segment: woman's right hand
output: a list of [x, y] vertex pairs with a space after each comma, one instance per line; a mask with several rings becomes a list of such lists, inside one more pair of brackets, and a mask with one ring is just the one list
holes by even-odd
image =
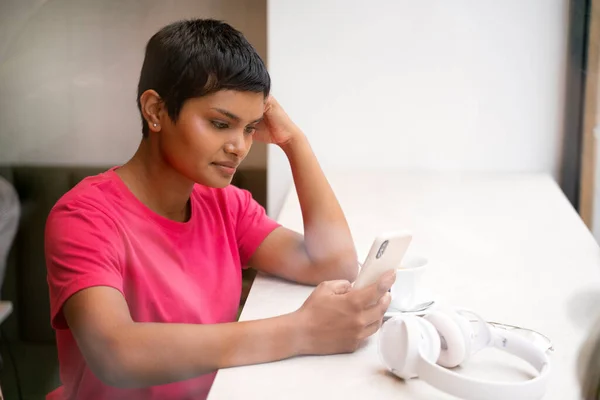
[[319, 284], [302, 306], [296, 313], [301, 327], [300, 346], [302, 354], [333, 354], [355, 352], [364, 340], [375, 333], [381, 326], [384, 314], [389, 306], [391, 298], [388, 292], [395, 280], [395, 272], [391, 271], [381, 276], [377, 283], [358, 290], [353, 289], [348, 281], [327, 281]]

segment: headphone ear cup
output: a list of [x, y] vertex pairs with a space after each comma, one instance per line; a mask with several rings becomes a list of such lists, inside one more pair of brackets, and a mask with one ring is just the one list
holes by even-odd
[[434, 311], [424, 317], [428, 321], [434, 326], [437, 331], [440, 338], [441, 346], [440, 354], [437, 363], [442, 366], [448, 368], [453, 368], [459, 365], [466, 358], [467, 354], [465, 339], [462, 330], [456, 321], [446, 313], [438, 311]]
[[421, 326], [421, 337], [420, 350], [422, 357], [429, 362], [433, 364], [437, 363], [440, 355], [441, 349], [441, 344], [440, 337], [437, 331], [433, 325], [428, 321], [422, 318], [418, 318], [417, 321]]
[[470, 357], [472, 353], [472, 343], [474, 339], [474, 332], [471, 324], [468, 319], [461, 315], [453, 311], [448, 314], [456, 324], [459, 328], [462, 334], [465, 345], [465, 355], [463, 359], [459, 364], [466, 362]]
[[409, 379], [417, 377], [417, 368], [419, 348], [421, 337], [420, 326], [415, 316], [397, 316], [384, 323], [379, 334], [379, 354], [385, 366], [393, 373], [403, 379]]

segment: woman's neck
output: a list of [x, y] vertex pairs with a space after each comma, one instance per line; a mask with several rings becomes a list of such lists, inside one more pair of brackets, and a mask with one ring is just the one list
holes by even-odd
[[194, 183], [177, 172], [162, 158], [157, 146], [153, 146], [149, 139], [143, 139], [133, 157], [125, 164], [115, 171], [136, 197], [153, 211], [167, 218], [181, 222], [187, 221], [190, 216], [189, 200]]

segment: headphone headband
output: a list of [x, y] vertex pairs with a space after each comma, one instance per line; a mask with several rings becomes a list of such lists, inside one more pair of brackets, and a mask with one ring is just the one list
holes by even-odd
[[[471, 354], [485, 347], [494, 347], [523, 360], [537, 370], [537, 376], [530, 380], [518, 382], [505, 382], [480, 379], [459, 374], [448, 368], [443, 367], [442, 360], [438, 359], [440, 342], [437, 329], [441, 329], [441, 325], [437, 328], [432, 325], [440, 322], [439, 318], [428, 321], [421, 317], [403, 315], [391, 319], [385, 323], [379, 337], [382, 360], [393, 373], [405, 379], [413, 378], [418, 376], [432, 386], [442, 391], [466, 400], [486, 399], [493, 400], [530, 400], [542, 398], [545, 392], [550, 369], [550, 361], [546, 353], [538, 346], [512, 332], [497, 328], [480, 320], [478, 321], [479, 331], [467, 337], [475, 344]], [[452, 340], [453, 345], [460, 344], [456, 340]]]
[[530, 380], [521, 382], [498, 382], [478, 379], [462, 375], [433, 363], [429, 362], [420, 353], [417, 368], [419, 376], [429, 384], [445, 392], [464, 399], [487, 399], [491, 400], [522, 399], [539, 399], [543, 397], [550, 368], [549, 360], [546, 354], [540, 349], [526, 340], [511, 332], [500, 332], [492, 327], [494, 335], [492, 346], [524, 360], [531, 365], [539, 372], [538, 376]]

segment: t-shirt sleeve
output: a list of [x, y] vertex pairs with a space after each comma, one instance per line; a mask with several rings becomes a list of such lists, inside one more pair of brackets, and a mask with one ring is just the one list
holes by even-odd
[[230, 186], [230, 200], [234, 203], [232, 209], [235, 213], [234, 218], [236, 222], [236, 235], [242, 266], [246, 267], [250, 259], [259, 246], [268, 235], [281, 225], [267, 215], [265, 209], [257, 202], [253, 198], [249, 191]]
[[64, 304], [73, 294], [84, 289], [95, 286], [109, 286], [123, 292], [123, 282], [120, 258], [121, 250], [117, 228], [112, 219], [104, 212], [93, 206], [82, 201], [57, 204], [51, 212], [47, 220], [45, 232], [45, 255], [50, 298], [51, 318], [52, 326], [56, 329], [67, 329], [67, 324], [62, 313], [62, 308]]

